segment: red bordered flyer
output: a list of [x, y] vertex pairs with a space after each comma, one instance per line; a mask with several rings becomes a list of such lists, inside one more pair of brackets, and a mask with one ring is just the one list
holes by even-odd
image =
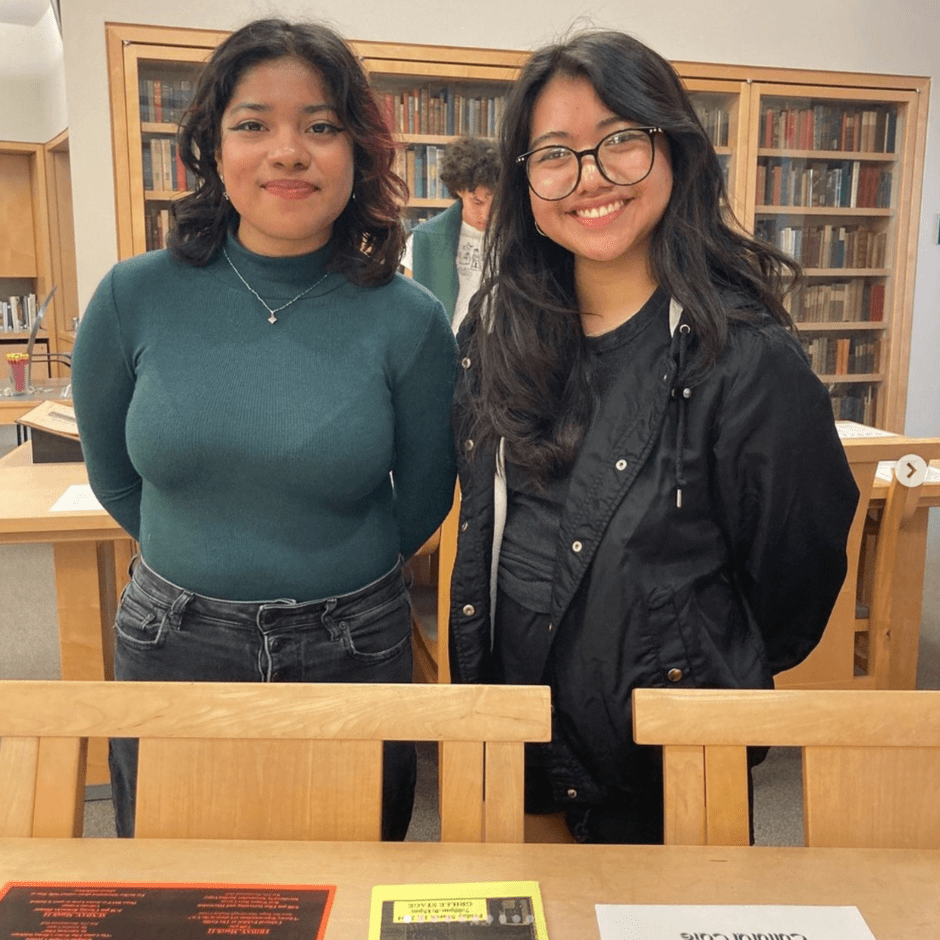
[[21, 940], [75, 940], [84, 936], [98, 940], [148, 940], [155, 937], [176, 940], [227, 940], [262, 937], [266, 940], [323, 940], [336, 886], [242, 884], [166, 884], [107, 882], [11, 882], [0, 888], [0, 937]]

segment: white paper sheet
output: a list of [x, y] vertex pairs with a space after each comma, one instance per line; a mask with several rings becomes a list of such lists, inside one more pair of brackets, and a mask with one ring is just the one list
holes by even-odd
[[92, 492], [90, 485], [86, 484], [72, 484], [65, 491], [50, 508], [49, 512], [82, 511], [103, 511], [103, 507]]
[[812, 940], [876, 940], [856, 907], [752, 905], [622, 905], [596, 904], [596, 910], [601, 940], [775, 940], [779, 937]]

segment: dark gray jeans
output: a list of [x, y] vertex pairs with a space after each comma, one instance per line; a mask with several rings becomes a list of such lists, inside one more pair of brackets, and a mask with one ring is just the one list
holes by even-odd
[[[171, 584], [138, 559], [116, 615], [115, 680], [126, 681], [337, 682], [410, 682], [412, 678], [411, 609], [400, 566], [358, 591], [338, 597], [300, 603], [288, 599], [257, 602], [239, 602], [208, 598]], [[412, 814], [416, 769], [414, 745], [408, 741], [385, 744], [383, 787], [383, 840], [403, 840]], [[137, 759], [137, 739], [111, 739], [109, 758], [117, 833], [121, 838], [134, 836]]]

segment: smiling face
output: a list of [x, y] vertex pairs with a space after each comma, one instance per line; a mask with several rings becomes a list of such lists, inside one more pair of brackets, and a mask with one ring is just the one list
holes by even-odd
[[[600, 174], [593, 159], [589, 156], [582, 159], [581, 179], [573, 193], [558, 201], [543, 200], [530, 191], [531, 208], [536, 223], [545, 236], [573, 253], [578, 280], [600, 264], [609, 275], [611, 265], [618, 265], [626, 275], [650, 278], [649, 256], [651, 235], [664, 215], [672, 190], [672, 174], [668, 147], [662, 134], [655, 134], [655, 156], [652, 169], [646, 178], [633, 185], [612, 184]], [[635, 122], [619, 117], [603, 103], [587, 78], [557, 75], [548, 81], [536, 99], [531, 115], [529, 149], [555, 144], [562, 144], [576, 151], [595, 147], [605, 136], [619, 129], [640, 126]]]
[[339, 120], [332, 98], [316, 70], [299, 58], [283, 58], [260, 63], [246, 71], [236, 86], [222, 119], [221, 142], [216, 162], [230, 201], [241, 217], [236, 237], [247, 250], [270, 256], [300, 255], [323, 247], [331, 237], [333, 224], [351, 198], [354, 172], [353, 141]]

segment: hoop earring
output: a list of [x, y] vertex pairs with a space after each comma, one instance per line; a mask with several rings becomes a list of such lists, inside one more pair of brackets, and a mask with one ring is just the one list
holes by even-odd
[[547, 238], [548, 236], [542, 231], [537, 222], [534, 222], [534, 225], [537, 232], [543, 237]]
[[228, 194], [227, 191], [223, 190], [223, 199], [228, 202], [230, 199]]

